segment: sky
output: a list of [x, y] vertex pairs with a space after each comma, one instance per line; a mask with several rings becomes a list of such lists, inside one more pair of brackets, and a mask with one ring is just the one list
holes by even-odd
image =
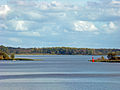
[[120, 0], [0, 0], [0, 45], [2, 45], [14, 47], [23, 47], [27, 48], [34, 47], [68, 47], [87, 48], [120, 48], [120, 27], [119, 29], [120, 23]]

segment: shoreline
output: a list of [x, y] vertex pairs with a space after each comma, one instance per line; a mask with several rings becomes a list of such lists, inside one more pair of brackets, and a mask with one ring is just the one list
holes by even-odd
[[[94, 62], [105, 62], [116, 63], [120, 63], [120, 62], [119, 58], [118, 60], [107, 60], [109, 59], [101, 60], [103, 59], [97, 60], [95, 58]], [[92, 63], [92, 60], [88, 60], [91, 61]]]
[[42, 61], [42, 59], [34, 59], [22, 58], [17, 58], [13, 59], [6, 59], [0, 60], [1, 61]]
[[[14, 54], [17, 55], [83, 55], [81, 54]], [[102, 56], [100, 55], [93, 55], [96, 56]], [[107, 54], [102, 54], [105, 55]], [[86, 55], [87, 55], [87, 54], [86, 53]], [[91, 56], [91, 55], [90, 54], [90, 56]]]

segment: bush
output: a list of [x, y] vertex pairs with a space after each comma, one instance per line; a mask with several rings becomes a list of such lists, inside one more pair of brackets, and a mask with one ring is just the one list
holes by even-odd
[[107, 58], [110, 60], [115, 59], [115, 56], [118, 55], [114, 52], [110, 53], [109, 52]]
[[0, 60], [3, 60], [3, 56], [1, 54], [0, 56]]
[[103, 55], [101, 58], [103, 61], [105, 59]]
[[9, 54], [3, 53], [5, 52], [0, 51], [0, 56], [2, 56], [2, 58], [6, 60], [10, 59], [8, 55]]
[[14, 56], [16, 55], [12, 54], [10, 55], [11, 59], [14, 59], [16, 57]]

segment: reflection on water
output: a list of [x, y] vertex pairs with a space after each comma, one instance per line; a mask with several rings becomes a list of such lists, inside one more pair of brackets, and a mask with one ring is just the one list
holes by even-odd
[[[119, 90], [120, 86], [119, 87], [120, 81], [120, 70], [119, 72], [120, 64], [118, 63], [101, 63], [103, 62], [95, 63], [90, 62], [87, 60], [91, 59], [91, 56], [87, 56], [73, 55], [48, 55], [27, 55], [21, 56], [15, 56], [17, 57], [28, 58], [39, 59], [43, 59], [43, 61], [0, 61], [0, 90], [111, 90], [116, 89], [114, 90]], [[99, 57], [100, 56], [95, 56], [95, 58]]]

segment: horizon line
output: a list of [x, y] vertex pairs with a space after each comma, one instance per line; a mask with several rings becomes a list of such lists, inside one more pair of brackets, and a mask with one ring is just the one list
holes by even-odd
[[100, 48], [96, 48], [84, 47], [79, 47], [67, 46], [51, 46], [39, 47], [25, 47], [15, 46], [17, 47], [13, 46], [0, 45], [1, 46], [9, 47], [16, 48], [27, 48], [25, 49], [32, 48], [64, 48], [62, 47], [67, 48], [79, 48], [84, 49], [82, 48], [91, 49], [120, 49], [120, 48], [103, 48], [105, 47]]

